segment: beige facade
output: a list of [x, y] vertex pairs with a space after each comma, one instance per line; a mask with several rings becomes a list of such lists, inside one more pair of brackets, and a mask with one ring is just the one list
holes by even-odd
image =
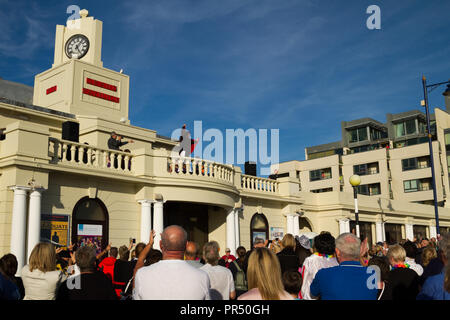
[[[422, 145], [389, 151], [385, 149], [344, 156], [336, 155], [305, 161], [292, 161], [280, 164], [280, 173], [288, 171], [288, 176], [272, 179], [249, 176], [242, 173], [240, 167], [194, 158], [173, 157], [171, 151], [178, 142], [158, 136], [154, 130], [133, 126], [128, 119], [129, 76], [104, 68], [101, 59], [101, 22], [83, 14], [79, 22], [79, 29], [69, 29], [65, 26], [58, 26], [55, 41], [55, 55], [53, 67], [37, 75], [35, 79], [33, 106], [5, 99], [0, 99], [0, 126], [6, 136], [0, 142], [0, 256], [10, 251], [18, 256], [20, 266], [25, 264], [31, 248], [41, 239], [41, 215], [69, 215], [69, 238], [77, 242], [77, 224], [102, 223], [103, 238], [115, 246], [127, 244], [130, 238], [147, 242], [151, 227], [159, 233], [169, 223], [179, 223], [187, 229], [191, 239], [202, 243], [209, 240], [218, 240], [222, 253], [227, 246], [233, 250], [240, 245], [250, 248], [254, 235], [271, 238], [271, 228], [281, 229], [284, 233], [307, 234], [328, 230], [335, 236], [350, 229], [350, 220], [354, 220], [353, 194], [347, 180], [355, 164], [378, 161], [378, 172], [361, 178], [364, 184], [381, 183], [380, 196], [360, 196], [360, 221], [367, 222], [373, 241], [385, 240], [384, 223], [393, 223], [403, 225], [426, 225], [428, 235], [433, 235], [434, 215], [432, 206], [413, 203], [409, 197], [401, 192], [401, 184], [392, 183], [393, 198], [389, 192], [389, 184], [397, 179], [427, 177], [430, 169], [421, 169], [414, 174], [402, 173], [398, 166], [403, 156], [423, 156], [427, 152]], [[90, 39], [89, 51], [81, 58], [68, 58], [64, 51], [66, 41], [79, 32]], [[110, 150], [106, 145], [112, 130], [136, 142], [126, 145], [130, 152]], [[68, 121], [79, 123], [79, 142], [63, 140], [62, 125]], [[440, 207], [439, 212], [442, 226], [450, 227], [450, 208]], [[438, 127], [447, 127], [448, 115], [436, 111]], [[448, 169], [440, 180], [446, 187], [439, 194], [441, 200], [448, 191]], [[421, 191], [425, 195], [419, 199], [429, 200], [429, 191]], [[316, 193], [317, 191], [331, 188], [331, 192]], [[441, 150], [445, 150], [440, 137], [436, 145], [441, 143]], [[311, 175], [310, 171], [326, 169]]]

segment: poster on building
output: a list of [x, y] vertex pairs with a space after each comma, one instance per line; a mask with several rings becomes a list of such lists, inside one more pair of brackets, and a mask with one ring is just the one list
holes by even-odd
[[283, 239], [284, 234], [284, 230], [283, 228], [271, 227], [270, 230], [271, 240], [275, 240], [277, 237], [279, 240]]
[[253, 231], [252, 233], [253, 239], [253, 243], [254, 243], [256, 238], [259, 238], [264, 240], [265, 242], [266, 238], [266, 232], [261, 232]]
[[69, 215], [61, 214], [41, 214], [41, 241], [48, 242], [53, 244], [58, 247], [67, 248], [70, 242], [69, 235], [69, 227], [70, 219]]
[[77, 243], [78, 247], [89, 246], [93, 246], [96, 250], [97, 254], [101, 252], [102, 238], [102, 225], [84, 224], [78, 224], [77, 229]]

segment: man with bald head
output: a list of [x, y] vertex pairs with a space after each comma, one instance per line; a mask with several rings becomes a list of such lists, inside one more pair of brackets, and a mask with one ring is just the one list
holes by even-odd
[[200, 268], [204, 265], [203, 264], [196, 260], [198, 251], [198, 248], [196, 243], [191, 241], [188, 241], [186, 245], [185, 253], [184, 255], [184, 259], [187, 263], [196, 268]]
[[332, 267], [321, 269], [316, 273], [315, 277], [310, 286], [310, 294], [314, 297], [319, 297], [323, 300], [376, 300], [378, 291], [377, 288], [369, 278], [374, 276], [374, 269], [368, 270], [368, 268], [361, 265], [360, 261], [361, 251], [361, 240], [352, 233], [343, 233], [335, 240], [335, 252], [339, 265]]
[[[161, 235], [160, 247], [163, 255], [163, 260], [146, 267], [142, 267], [137, 270], [135, 274], [133, 297], [134, 300], [210, 300], [209, 292], [210, 288], [210, 282], [207, 273], [190, 265], [183, 260], [187, 241], [187, 232], [180, 226], [173, 225], [166, 227]], [[153, 231], [150, 241], [139, 257], [138, 266], [144, 260], [147, 252], [152, 248], [154, 235]]]

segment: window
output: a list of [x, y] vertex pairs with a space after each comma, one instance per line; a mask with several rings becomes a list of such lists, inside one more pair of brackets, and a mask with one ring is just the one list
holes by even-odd
[[402, 122], [394, 124], [395, 132], [395, 136], [397, 137], [401, 137], [407, 135], [414, 134], [417, 132], [416, 127], [416, 119], [412, 119]]
[[380, 130], [375, 129], [371, 127], [370, 128], [370, 139], [372, 140], [376, 140], [380, 139], [387, 138], [387, 132]]
[[380, 190], [380, 183], [376, 183], [374, 184], [360, 185], [357, 187], [357, 193], [363, 195], [371, 196], [375, 195], [379, 195], [381, 193]]
[[379, 173], [379, 169], [378, 162], [373, 162], [375, 163], [363, 164], [359, 165], [355, 165], [353, 166], [353, 170], [354, 174], [363, 175], [368, 175], [375, 174]]
[[404, 181], [404, 191], [405, 193], [409, 192], [424, 191], [431, 190], [431, 179], [426, 178], [428, 179], [420, 179], [408, 180]]
[[[395, 142], [394, 147], [397, 148], [403, 147], [410, 146], [423, 143], [427, 143], [428, 142], [428, 138], [426, 137], [421, 137], [419, 138], [415, 138], [402, 141]], [[433, 140], [435, 140], [435, 138], [433, 135]]]
[[332, 192], [333, 190], [333, 188], [331, 187], [327, 188], [320, 189], [312, 190], [310, 191], [313, 193], [317, 193]]
[[330, 150], [326, 151], [313, 153], [308, 154], [308, 160], [319, 158], [330, 156], [336, 154], [335, 150]]
[[321, 169], [310, 171], [310, 181], [316, 181], [320, 180], [331, 179], [332, 177], [331, 168], [324, 168], [326, 169]]
[[367, 131], [367, 127], [361, 127], [363, 128], [351, 129], [353, 130], [348, 130], [349, 142], [351, 143], [355, 142], [364, 141], [368, 140]]

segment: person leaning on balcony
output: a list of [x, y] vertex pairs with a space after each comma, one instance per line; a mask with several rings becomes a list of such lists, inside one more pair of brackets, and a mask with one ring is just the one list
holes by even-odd
[[130, 139], [129, 141], [122, 141], [123, 136], [118, 135], [113, 131], [112, 133], [111, 131], [111, 136], [108, 141], [108, 148], [112, 150], [115, 150], [120, 151], [120, 149], [119, 148], [124, 145], [129, 143], [133, 143], [134, 141]]

